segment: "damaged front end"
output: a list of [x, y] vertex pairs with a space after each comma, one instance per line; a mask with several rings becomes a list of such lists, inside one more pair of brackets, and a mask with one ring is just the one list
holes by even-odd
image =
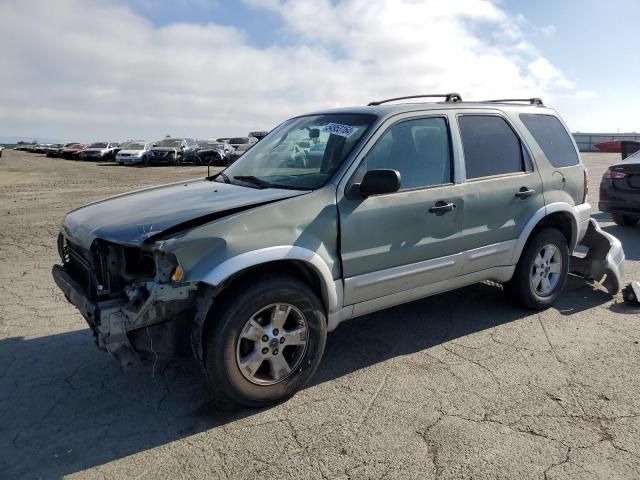
[[96, 239], [89, 250], [85, 249], [60, 234], [57, 244], [63, 265], [55, 265], [52, 272], [55, 282], [70, 302], [80, 310], [94, 334], [98, 347], [113, 354], [124, 364], [132, 363], [136, 357], [135, 353], [145, 352], [179, 354], [189, 352], [189, 325], [193, 316], [197, 286], [192, 282], [182, 282], [181, 267], [174, 255], [155, 251], [149, 246], [133, 247], [123, 246]]
[[579, 245], [589, 248], [586, 255], [576, 254], [572, 255], [570, 269], [571, 273], [581, 276], [590, 281], [594, 281], [604, 287], [612, 296], [617, 294], [620, 290], [624, 271], [625, 254], [620, 241], [614, 236], [602, 230], [596, 220], [591, 218], [586, 232]]

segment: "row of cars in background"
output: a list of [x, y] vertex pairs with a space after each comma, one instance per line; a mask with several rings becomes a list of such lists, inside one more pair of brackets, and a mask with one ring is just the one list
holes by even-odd
[[206, 140], [198, 140], [187, 137], [174, 137], [168, 136], [159, 141], [153, 142], [141, 140], [130, 140], [122, 143], [105, 141], [88, 144], [77, 142], [71, 142], [63, 144], [26, 144], [17, 146], [15, 150], [44, 154], [48, 157], [72, 160], [101, 161], [114, 161], [122, 165], [138, 165], [167, 164], [178, 165], [185, 164], [225, 166], [231, 164], [241, 156], [269, 132], [251, 132], [245, 137], [229, 137]]

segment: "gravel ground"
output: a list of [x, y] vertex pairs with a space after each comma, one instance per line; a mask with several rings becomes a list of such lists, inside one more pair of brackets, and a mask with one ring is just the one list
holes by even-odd
[[[203, 175], [203, 167], [130, 168], [59, 160], [6, 150], [0, 160], [0, 465], [0, 478], [415, 478], [602, 479], [640, 478], [640, 312], [573, 277], [555, 307], [538, 315], [506, 304], [500, 287], [481, 284], [346, 322], [329, 337], [324, 359], [313, 384], [282, 405], [262, 410], [243, 410], [219, 403], [206, 394], [198, 368], [189, 361], [151, 362], [122, 371], [114, 359], [96, 349], [82, 317], [68, 305], [52, 281], [50, 269], [57, 260], [55, 242], [57, 227], [66, 212], [91, 200], [148, 185]], [[605, 214], [593, 212], [606, 230], [622, 238], [627, 255], [626, 280], [640, 279], [640, 229], [616, 227]], [[590, 153], [584, 157], [592, 173], [592, 190], [596, 190], [603, 171], [618, 156]], [[589, 199], [597, 206], [596, 192]]]

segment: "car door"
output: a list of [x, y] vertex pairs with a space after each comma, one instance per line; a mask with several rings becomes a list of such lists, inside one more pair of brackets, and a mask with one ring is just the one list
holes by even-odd
[[464, 262], [463, 274], [496, 267], [511, 265], [517, 239], [527, 223], [539, 209], [544, 207], [542, 182], [528, 149], [513, 126], [506, 117], [494, 111], [480, 112], [474, 110], [457, 114], [457, 125], [463, 152], [465, 176], [464, 213], [461, 235], [464, 239], [464, 250], [468, 252]]
[[349, 305], [422, 286], [454, 276], [459, 265], [454, 255], [458, 252], [463, 213], [461, 186], [454, 183], [453, 153], [448, 118], [442, 114], [412, 118], [407, 117], [389, 124], [374, 140], [345, 189], [349, 190], [349, 185], [359, 182], [369, 169], [394, 169], [400, 173], [401, 185], [399, 192], [363, 198], [347, 194], [338, 201], [340, 221], [340, 239], [344, 284], [344, 304]]

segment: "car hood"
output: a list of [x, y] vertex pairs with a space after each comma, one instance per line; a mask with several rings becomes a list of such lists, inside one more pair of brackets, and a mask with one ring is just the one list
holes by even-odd
[[204, 179], [200, 179], [151, 188], [121, 195], [86, 205], [69, 213], [64, 220], [63, 229], [65, 235], [84, 248], [88, 249], [96, 238], [128, 246], [139, 246], [147, 240], [163, 233], [175, 232], [209, 222], [229, 214], [268, 203], [308, 193], [304, 191], [277, 189], [259, 189], [215, 182]]
[[87, 148], [82, 151], [87, 152], [91, 152], [104, 153], [108, 151], [110, 149], [106, 148]]

